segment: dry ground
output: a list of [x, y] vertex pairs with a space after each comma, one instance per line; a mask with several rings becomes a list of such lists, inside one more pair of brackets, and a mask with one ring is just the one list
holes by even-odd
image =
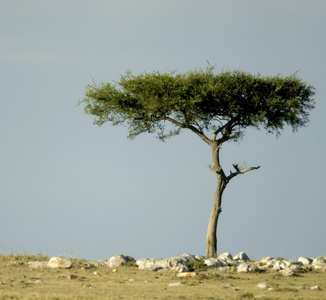
[[[177, 277], [177, 273], [167, 272], [140, 271], [134, 266], [122, 266], [115, 269], [101, 266], [89, 268], [85, 260], [73, 260], [73, 267], [69, 269], [50, 269], [45, 267], [37, 269], [30, 268], [25, 262], [32, 261], [46, 261], [50, 258], [40, 256], [18, 255], [1, 255], [0, 260], [0, 299], [130, 299], [326, 299], [326, 272], [322, 271], [318, 272], [314, 271], [299, 274], [293, 277], [285, 277], [274, 272], [269, 272], [250, 274], [241, 274], [234, 272], [221, 273], [216, 269], [202, 269], [196, 270], [196, 277]], [[257, 283], [266, 282], [272, 289], [257, 289]], [[318, 285], [322, 290], [311, 290], [310, 287]], [[168, 286], [172, 283], [182, 283], [177, 286]]]

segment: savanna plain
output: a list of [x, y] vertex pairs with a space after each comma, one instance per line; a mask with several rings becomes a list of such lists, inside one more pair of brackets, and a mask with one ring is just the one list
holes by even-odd
[[[49, 299], [53, 300], [66, 299], [326, 299], [326, 272], [321, 270], [298, 273], [294, 276], [287, 277], [272, 271], [266, 271], [258, 273], [238, 273], [234, 271], [221, 271], [217, 269], [208, 269], [203, 265], [193, 266], [195, 276], [179, 277], [177, 273], [169, 271], [142, 271], [134, 264], [122, 265], [116, 268], [110, 268], [106, 266], [94, 266], [82, 259], [72, 259], [72, 265], [70, 269], [31, 268], [28, 262], [35, 261], [46, 261], [50, 259], [42, 255], [12, 254], [0, 255], [0, 299]], [[268, 288], [261, 289], [256, 286], [264, 281]], [[311, 290], [312, 286], [319, 286], [318, 290]]]

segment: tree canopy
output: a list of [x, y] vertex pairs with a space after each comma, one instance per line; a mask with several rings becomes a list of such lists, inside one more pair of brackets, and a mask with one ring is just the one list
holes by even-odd
[[[207, 143], [218, 138], [224, 141], [237, 140], [243, 136], [245, 127], [265, 128], [268, 132], [278, 135], [285, 125], [291, 126], [294, 131], [308, 122], [309, 111], [314, 107], [314, 102], [311, 98], [314, 94], [314, 88], [301, 80], [295, 74], [287, 77], [254, 75], [237, 70], [223, 72], [216, 74], [212, 66], [203, 71], [202, 69], [184, 73], [161, 73], [157, 72], [145, 73], [135, 76], [129, 71], [121, 77], [120, 82], [88, 85], [85, 97], [82, 102], [86, 102], [85, 113], [97, 116], [94, 123], [100, 125], [106, 122], [110, 122], [114, 125], [125, 124], [129, 129], [129, 137], [132, 138], [144, 132], [152, 133], [156, 132], [158, 137], [162, 140], [180, 133], [181, 129], [190, 129], [198, 135]], [[208, 132], [213, 134], [213, 140], [207, 137]]]
[[247, 127], [264, 128], [267, 132], [279, 135], [281, 130], [288, 124], [295, 131], [307, 123], [310, 110], [314, 108], [314, 88], [301, 80], [295, 74], [287, 77], [253, 75], [240, 71], [214, 73], [214, 68], [210, 67], [205, 70], [200, 69], [182, 74], [174, 72], [162, 74], [158, 72], [146, 73], [135, 76], [130, 72], [122, 76], [119, 82], [88, 86], [84, 100], [86, 114], [96, 115], [95, 124], [101, 125], [110, 121], [113, 125], [126, 124], [129, 128], [129, 137], [133, 138], [143, 132], [154, 133], [163, 141], [167, 138], [178, 134], [184, 129], [190, 130], [196, 134], [211, 147], [213, 166], [209, 169], [214, 172], [217, 178], [217, 187], [213, 202], [213, 207], [209, 221], [206, 239], [206, 257], [217, 257], [217, 241], [216, 234], [218, 219], [222, 209], [222, 194], [231, 179], [239, 175], [259, 168], [259, 166], [244, 169], [233, 163], [234, 170], [227, 176], [220, 163], [219, 153], [222, 143], [229, 141], [237, 141], [243, 136]]

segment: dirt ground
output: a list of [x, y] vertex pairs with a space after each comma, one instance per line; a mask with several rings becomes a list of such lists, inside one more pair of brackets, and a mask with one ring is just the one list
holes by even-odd
[[[165, 272], [141, 271], [135, 266], [124, 266], [113, 268], [103, 266], [95, 267], [90, 267], [87, 261], [74, 259], [72, 269], [52, 269], [45, 267], [33, 269], [26, 263], [30, 261], [48, 261], [49, 258], [41, 256], [17, 255], [0, 255], [0, 299], [136, 299], [265, 299], [326, 299], [326, 271], [312, 271], [300, 273], [295, 276], [287, 277], [272, 271], [251, 274], [232, 272], [222, 272], [217, 269], [201, 269], [195, 270], [195, 276], [178, 277], [178, 273], [166, 271]], [[256, 286], [261, 283], [265, 283], [265, 287], [261, 288]], [[317, 286], [317, 289], [310, 289]]]

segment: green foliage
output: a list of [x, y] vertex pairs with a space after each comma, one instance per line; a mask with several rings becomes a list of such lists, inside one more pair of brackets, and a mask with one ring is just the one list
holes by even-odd
[[139, 266], [135, 263], [137, 262], [122, 262], [121, 261], [120, 266], [129, 267], [137, 267]]
[[246, 127], [264, 128], [269, 132], [278, 135], [285, 125], [291, 126], [294, 131], [308, 122], [309, 111], [315, 107], [312, 98], [314, 94], [314, 88], [293, 75], [289, 77], [252, 75], [241, 71], [227, 71], [215, 75], [213, 66], [204, 70], [200, 69], [182, 74], [176, 73], [162, 73], [157, 72], [145, 73], [135, 76], [129, 71], [114, 84], [107, 83], [87, 85], [86, 96], [81, 102], [85, 104], [85, 112], [96, 117], [95, 124], [100, 125], [109, 121], [114, 125], [126, 124], [129, 129], [129, 137], [132, 138], [144, 132], [152, 133], [156, 132], [158, 137], [162, 140], [180, 133], [181, 129], [190, 129], [207, 142], [205, 134], [209, 132], [215, 134], [213, 139], [220, 138], [222, 142], [241, 138]]
[[188, 265], [188, 267], [193, 268], [195, 270], [206, 269], [208, 268], [206, 264], [204, 262], [200, 261], [192, 261], [194, 262], [189, 262]]

